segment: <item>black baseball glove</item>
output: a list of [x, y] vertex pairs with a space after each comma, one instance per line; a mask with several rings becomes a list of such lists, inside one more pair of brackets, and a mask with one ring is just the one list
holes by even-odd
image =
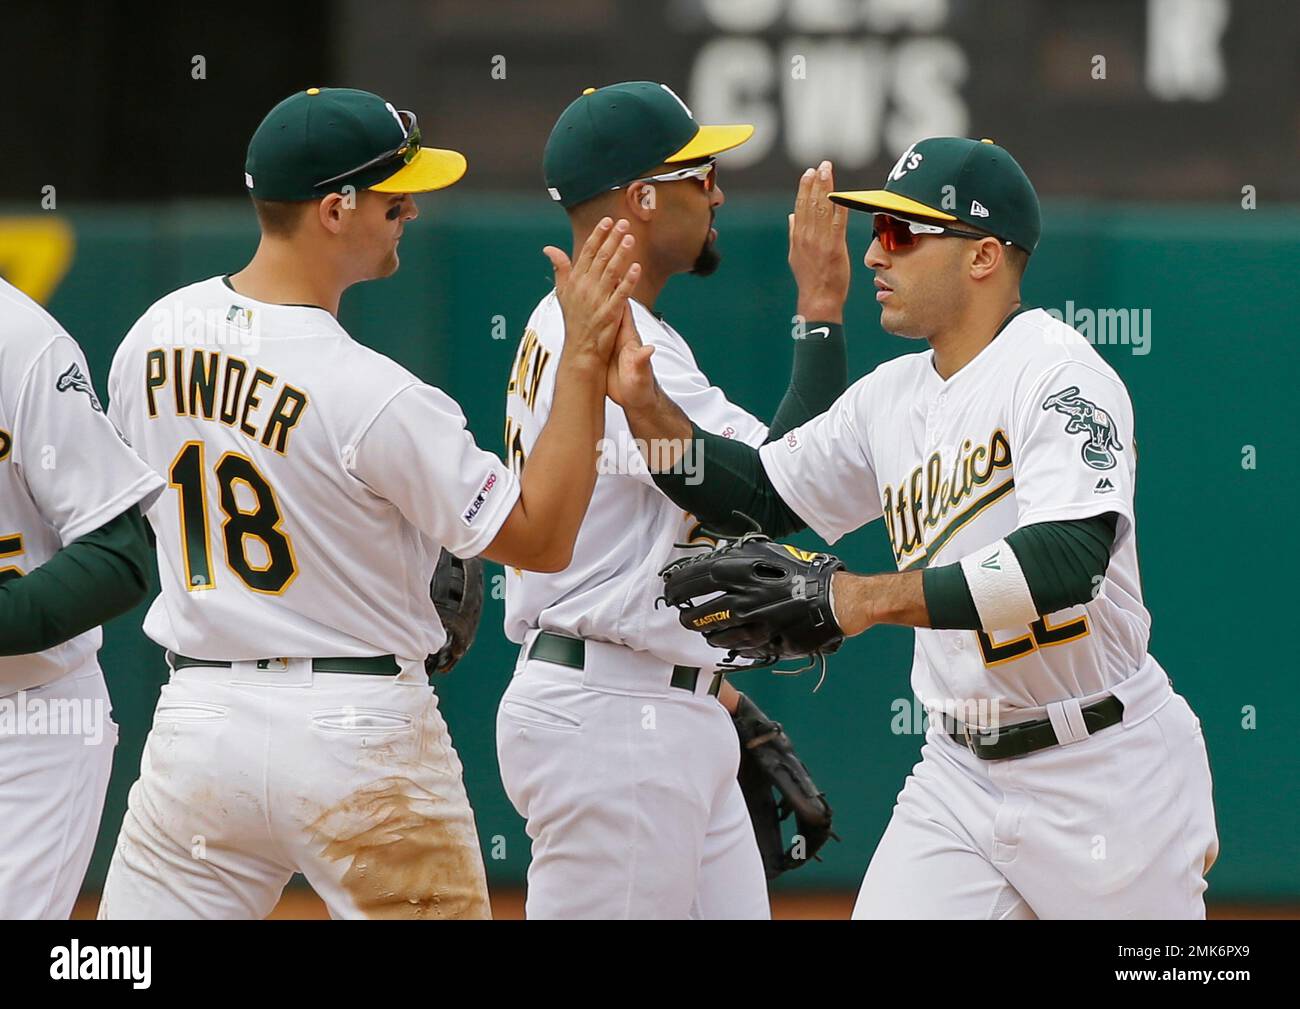
[[[770, 720], [746, 695], [741, 694], [734, 722], [740, 740], [741, 754], [738, 778], [751, 818], [767, 878], [774, 879], [783, 872], [800, 867], [810, 859], [820, 860], [817, 853], [829, 838], [839, 839], [831, 829], [832, 811], [823, 794], [812, 780], [806, 767], [794, 752], [791, 742], [780, 724]], [[792, 812], [795, 818], [796, 833], [788, 849], [783, 839], [781, 824]]]
[[[761, 533], [750, 533], [717, 549], [675, 561], [661, 572], [665, 583], [664, 600], [679, 609], [682, 626], [702, 633], [710, 645], [730, 650], [726, 663], [733, 663], [737, 656], [752, 660], [751, 664], [731, 668], [755, 668], [794, 658], [817, 658], [835, 652], [844, 640], [830, 607], [830, 580], [835, 571], [845, 568], [842, 562], [832, 555], [805, 551], [775, 542]], [[697, 605], [694, 600], [709, 597]]]
[[447, 673], [463, 657], [473, 643], [481, 617], [484, 593], [484, 570], [482, 561], [476, 557], [462, 560], [443, 548], [431, 582], [430, 593], [447, 636], [446, 642], [437, 654], [426, 656], [425, 665], [428, 673]]

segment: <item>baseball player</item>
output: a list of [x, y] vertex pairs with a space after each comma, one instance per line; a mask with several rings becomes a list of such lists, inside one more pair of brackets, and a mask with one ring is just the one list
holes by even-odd
[[[738, 737], [774, 739], [781, 731], [715, 673], [725, 654], [681, 627], [670, 612], [653, 605], [661, 587], [656, 573], [690, 542], [708, 543], [695, 516], [677, 507], [656, 489], [616, 404], [608, 404], [600, 475], [568, 569], [552, 574], [506, 571], [506, 635], [522, 646], [514, 675], [498, 709], [497, 738], [502, 781], [533, 842], [525, 913], [531, 918], [767, 918], [766, 874], [745, 800], [737, 783]], [[708, 382], [685, 339], [653, 308], [668, 279], [683, 272], [705, 277], [719, 266], [714, 218], [724, 199], [713, 157], [748, 140], [752, 126], [700, 126], [680, 98], [664, 85], [641, 81], [587, 90], [558, 118], [543, 155], [548, 192], [568, 213], [577, 249], [600, 216], [625, 216], [636, 238], [643, 273], [628, 303], [645, 350], [629, 345], [620, 352], [620, 365], [652, 353], [659, 377], [693, 419], [742, 445], [755, 446], [827, 408], [847, 382], [841, 315], [850, 273], [844, 234], [846, 214], [825, 199], [833, 185], [829, 162], [804, 174], [791, 224], [791, 258], [807, 333], [796, 343], [794, 377], [771, 430]], [[542, 428], [557, 408], [555, 362], [571, 339], [554, 292], [543, 298], [527, 322], [507, 388], [506, 454], [518, 472], [532, 471]]]
[[[692, 487], [668, 473], [659, 485], [705, 520], [724, 520], [732, 507], [744, 510], [775, 536], [809, 526], [828, 541], [882, 518], [899, 572], [867, 576], [832, 570], [821, 555], [794, 559], [808, 612], [833, 611], [822, 632], [827, 645], [881, 623], [917, 627], [911, 686], [932, 716], [920, 760], [908, 778], [866, 874], [853, 914], [861, 918], [1202, 918], [1204, 878], [1218, 850], [1207, 756], [1198, 720], [1147, 648], [1150, 618], [1141, 598], [1133, 501], [1136, 469], [1133, 411], [1125, 385], [1084, 338], [1046, 312], [1021, 304], [1020, 276], [1040, 237], [1036, 192], [1015, 159], [993, 142], [944, 137], [916, 142], [899, 157], [882, 189], [831, 194], [837, 204], [874, 213], [874, 239], [867, 253], [886, 331], [929, 343], [929, 351], [892, 359], [853, 385], [829, 411], [758, 451], [702, 431], [639, 371], [637, 391], [619, 390], [634, 434], [703, 441], [705, 482]], [[684, 612], [683, 619], [735, 644], [762, 615], [755, 585], [735, 563], [766, 549], [758, 540], [703, 562], [724, 565], [737, 586]]]
[[593, 447], [602, 435], [607, 368], [627, 294], [639, 276], [625, 222], [602, 219], [576, 262], [557, 265], [557, 286], [572, 342], [556, 362], [558, 405], [536, 448], [543, 460], [521, 479], [476, 445], [455, 400], [347, 335], [336, 319], [340, 295], [352, 284], [394, 273], [403, 229], [419, 214], [411, 195], [451, 186], [466, 170], [462, 154], [423, 146], [416, 117], [363, 90], [311, 88], [272, 108], [249, 143], [245, 180], [261, 226], [261, 244], [245, 269], [184, 287], [155, 304], [126, 335], [110, 374], [111, 413], [168, 488], [147, 515], [157, 535], [161, 592], [145, 620], [144, 631], [166, 649], [173, 676], [163, 690], [105, 886], [102, 917], [258, 918], [271, 911], [293, 871], [303, 872], [335, 917], [466, 918], [490, 915], [484, 870], [461, 772], [424, 665], [446, 637], [430, 597], [430, 580], [441, 549], [531, 569], [565, 567], [595, 480]]
[[69, 917], [93, 850], [118, 733], [97, 655], [102, 639], [100, 624], [140, 603], [148, 590], [150, 552], [140, 511], [160, 492], [164, 484], [123, 442], [100, 407], [81, 348], [46, 311], [12, 286], [0, 280], [0, 538], [0, 919]]

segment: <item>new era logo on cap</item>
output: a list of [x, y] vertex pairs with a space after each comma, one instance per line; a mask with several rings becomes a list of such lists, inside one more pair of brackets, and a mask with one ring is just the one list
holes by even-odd
[[988, 218], [990, 212], [981, 204], [977, 200], [973, 200], [970, 209], [970, 214], [973, 216]]

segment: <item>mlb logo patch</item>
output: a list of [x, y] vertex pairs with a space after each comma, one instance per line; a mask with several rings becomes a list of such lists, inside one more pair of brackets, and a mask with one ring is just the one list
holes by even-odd
[[229, 309], [226, 318], [227, 323], [241, 329], [252, 329], [253, 310], [241, 306], [233, 305]]

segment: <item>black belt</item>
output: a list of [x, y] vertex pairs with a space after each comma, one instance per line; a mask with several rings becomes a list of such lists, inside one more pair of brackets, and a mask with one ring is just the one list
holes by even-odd
[[[957, 720], [951, 719], [955, 727], [947, 730], [949, 736], [980, 759], [989, 760], [1015, 757], [1058, 745], [1059, 741], [1049, 719], [1020, 723], [991, 730], [974, 729]], [[1122, 721], [1124, 706], [1119, 699], [1112, 695], [1080, 709], [1090, 735]], [[950, 720], [945, 717], [945, 729]]]
[[[585, 640], [569, 637], [542, 630], [537, 635], [528, 652], [528, 659], [549, 662], [576, 669], [583, 669], [585, 665]], [[670, 682], [670, 686], [694, 693], [701, 672], [700, 668], [675, 665]], [[722, 679], [721, 674], [715, 674], [707, 692], [712, 696], [718, 696]]]
[[[375, 675], [396, 675], [402, 671], [394, 655], [366, 657], [331, 657], [315, 658], [310, 661], [313, 672], [326, 673], [351, 673]], [[232, 668], [232, 662], [228, 661], [196, 659], [168, 651], [166, 659], [173, 670], [194, 667]], [[282, 659], [256, 659], [258, 669], [271, 670], [271, 663], [283, 661]]]

